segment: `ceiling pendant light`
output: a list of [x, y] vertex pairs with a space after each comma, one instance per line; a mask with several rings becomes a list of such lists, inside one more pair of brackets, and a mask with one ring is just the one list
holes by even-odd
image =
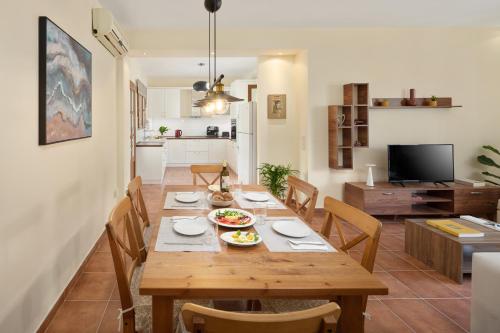
[[[225, 114], [227, 111], [231, 102], [243, 101], [244, 100], [225, 93], [224, 89], [224, 85], [222, 82], [224, 75], [222, 74], [217, 77], [216, 67], [217, 63], [216, 33], [216, 13], [222, 4], [222, 0], [205, 0], [204, 4], [206, 9], [209, 13], [209, 86], [204, 98], [199, 100], [194, 103], [194, 107], [201, 107], [207, 113]], [[212, 83], [211, 60], [212, 51], [211, 49], [212, 45], [211, 38], [212, 37], [211, 30], [211, 14], [214, 18], [213, 31], [214, 41], [213, 61], [214, 63], [213, 81]], [[197, 85], [200, 89], [202, 81], [198, 81], [193, 86]]]

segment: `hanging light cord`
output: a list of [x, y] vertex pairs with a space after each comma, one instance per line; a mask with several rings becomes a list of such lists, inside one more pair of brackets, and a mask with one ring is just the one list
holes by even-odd
[[211, 14], [209, 11], [209, 82], [209, 87], [211, 84]]
[[[217, 34], [216, 27], [216, 11], [214, 11], [214, 80], [215, 80], [217, 76], [217, 72], [216, 68], [217, 64], [216, 60], [217, 54], [217, 49], [216, 32]], [[217, 0], [214, 0], [214, 4], [216, 5]]]

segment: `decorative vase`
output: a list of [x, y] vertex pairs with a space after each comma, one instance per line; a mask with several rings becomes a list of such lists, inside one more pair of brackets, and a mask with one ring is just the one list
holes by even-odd
[[406, 101], [407, 106], [416, 106], [417, 104], [415, 96], [415, 89], [411, 88], [413, 89], [410, 89], [410, 99]]
[[430, 100], [429, 102], [429, 106], [432, 107], [437, 107], [438, 103], [438, 101], [436, 100]]
[[388, 100], [383, 100], [381, 103], [382, 106], [384, 107], [388, 107], [390, 105]]
[[370, 187], [374, 187], [374, 183], [373, 176], [372, 167], [374, 167], [377, 165], [373, 164], [367, 164], [368, 170], [367, 176], [366, 185]]

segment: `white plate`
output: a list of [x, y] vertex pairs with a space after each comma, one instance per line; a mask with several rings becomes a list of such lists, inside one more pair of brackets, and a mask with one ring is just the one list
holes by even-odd
[[183, 203], [194, 203], [198, 201], [199, 200], [199, 196], [198, 193], [192, 193], [188, 192], [184, 193], [182, 192], [176, 193], [175, 200]]
[[209, 185], [208, 188], [209, 191], [213, 192], [220, 191], [220, 185]]
[[208, 193], [207, 199], [210, 204], [214, 206], [221, 207], [226, 207], [231, 206], [234, 200], [225, 201], [213, 200], [212, 199], [213, 194], [211, 192], [209, 195]]
[[[245, 247], [252, 246], [256, 245], [262, 242], [262, 239], [259, 234], [259, 237], [257, 241], [249, 242], [242, 243], [236, 242], [232, 236], [235, 232], [235, 231], [231, 232], [226, 232], [220, 235], [220, 238], [227, 243], [232, 245]], [[242, 230], [241, 234], [247, 236], [245, 235], [249, 232], [243, 232]]]
[[247, 192], [242, 194], [244, 198], [245, 198], [248, 200], [258, 202], [264, 202], [269, 200], [269, 196], [265, 193]]
[[296, 238], [300, 238], [308, 236], [311, 232], [310, 228], [306, 226], [306, 225], [299, 221], [291, 220], [280, 220], [272, 223], [272, 228], [277, 232], [283, 235]]
[[204, 223], [199, 223], [194, 221], [186, 220], [182, 220], [178, 222], [176, 222], [173, 226], [173, 228], [177, 233], [188, 236], [194, 236], [203, 234], [207, 229], [209, 227]]
[[[229, 228], [234, 228], [236, 229], [248, 227], [253, 225], [256, 221], [254, 215], [244, 210], [233, 208], [220, 208], [222, 209], [218, 209], [211, 211], [208, 215], [208, 219], [213, 222], [216, 223], [221, 226]], [[217, 212], [221, 211], [225, 211], [228, 210], [240, 212], [250, 217], [250, 222], [246, 224], [242, 225], [233, 225], [221, 223], [219, 222], [215, 219]]]

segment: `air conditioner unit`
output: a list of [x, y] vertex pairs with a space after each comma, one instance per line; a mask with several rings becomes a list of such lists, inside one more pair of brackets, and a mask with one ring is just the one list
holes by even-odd
[[109, 11], [103, 8], [92, 8], [92, 24], [93, 34], [105, 47], [113, 56], [125, 55], [128, 51], [128, 47], [127, 43], [119, 29], [117, 24], [112, 15]]

